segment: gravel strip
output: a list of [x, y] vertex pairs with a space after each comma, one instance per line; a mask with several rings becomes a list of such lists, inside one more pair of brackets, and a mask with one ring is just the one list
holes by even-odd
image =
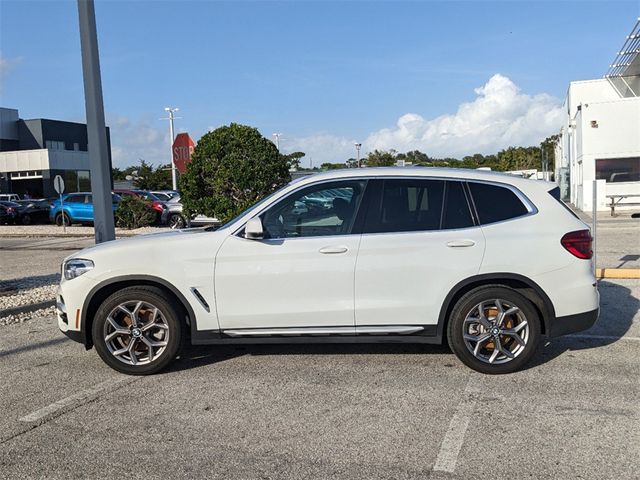
[[23, 323], [29, 320], [43, 318], [48, 318], [55, 317], [56, 313], [55, 307], [49, 307], [49, 308], [37, 310], [36, 311], [16, 314], [9, 315], [4, 317], [0, 317], [0, 326], [4, 326], [12, 324]]
[[15, 313], [16, 308], [47, 302], [55, 302], [59, 278], [59, 274], [46, 275], [1, 281], [0, 282], [0, 325], [6, 325], [14, 323], [20, 323], [35, 318], [55, 315], [55, 306], [28, 312], [23, 312]]

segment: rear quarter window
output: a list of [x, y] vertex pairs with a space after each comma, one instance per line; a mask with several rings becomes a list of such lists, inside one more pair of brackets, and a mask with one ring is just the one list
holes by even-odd
[[480, 183], [469, 182], [469, 186], [480, 224], [483, 225], [507, 220], [519, 217], [528, 214], [528, 209], [513, 191], [508, 188], [496, 185]]

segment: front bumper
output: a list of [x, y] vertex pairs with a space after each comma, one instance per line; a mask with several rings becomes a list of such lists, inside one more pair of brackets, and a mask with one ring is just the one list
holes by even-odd
[[572, 315], [558, 317], [551, 323], [549, 335], [551, 337], [556, 337], [586, 330], [593, 326], [598, 318], [599, 314], [599, 308], [590, 311]]

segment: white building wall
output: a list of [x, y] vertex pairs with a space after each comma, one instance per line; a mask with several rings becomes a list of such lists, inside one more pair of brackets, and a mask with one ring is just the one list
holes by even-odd
[[6, 152], [0, 152], [0, 172], [14, 172], [32, 170], [90, 170], [88, 152], [80, 151], [37, 149], [35, 150], [22, 150]]
[[[570, 200], [578, 208], [584, 211], [591, 211], [593, 207], [593, 191], [592, 186], [596, 176], [596, 159], [640, 157], [640, 97], [622, 98], [607, 79], [571, 82], [566, 98], [567, 120], [561, 131], [560, 147], [556, 149], [556, 175], [562, 166], [568, 165], [570, 169]], [[640, 194], [640, 182], [630, 182], [608, 183], [600, 182], [606, 192], [599, 192], [598, 209], [607, 209], [604, 195], [621, 194]]]

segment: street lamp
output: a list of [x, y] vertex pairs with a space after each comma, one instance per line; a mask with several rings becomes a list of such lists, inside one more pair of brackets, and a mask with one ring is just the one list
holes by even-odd
[[361, 167], [360, 160], [360, 151], [362, 144], [360, 143], [355, 143], [356, 153], [357, 165], [359, 169]]
[[169, 113], [168, 121], [169, 119], [170, 133], [170, 160], [172, 175], [172, 187], [174, 191], [177, 190], [177, 173], [175, 164], [173, 160], [173, 143], [175, 139], [174, 136], [174, 117], [174, 112], [180, 111], [178, 108], [165, 107], [165, 111]]
[[278, 150], [279, 150], [279, 139], [281, 135], [282, 137], [282, 133], [273, 133], [272, 135], [275, 139], [275, 143]]

